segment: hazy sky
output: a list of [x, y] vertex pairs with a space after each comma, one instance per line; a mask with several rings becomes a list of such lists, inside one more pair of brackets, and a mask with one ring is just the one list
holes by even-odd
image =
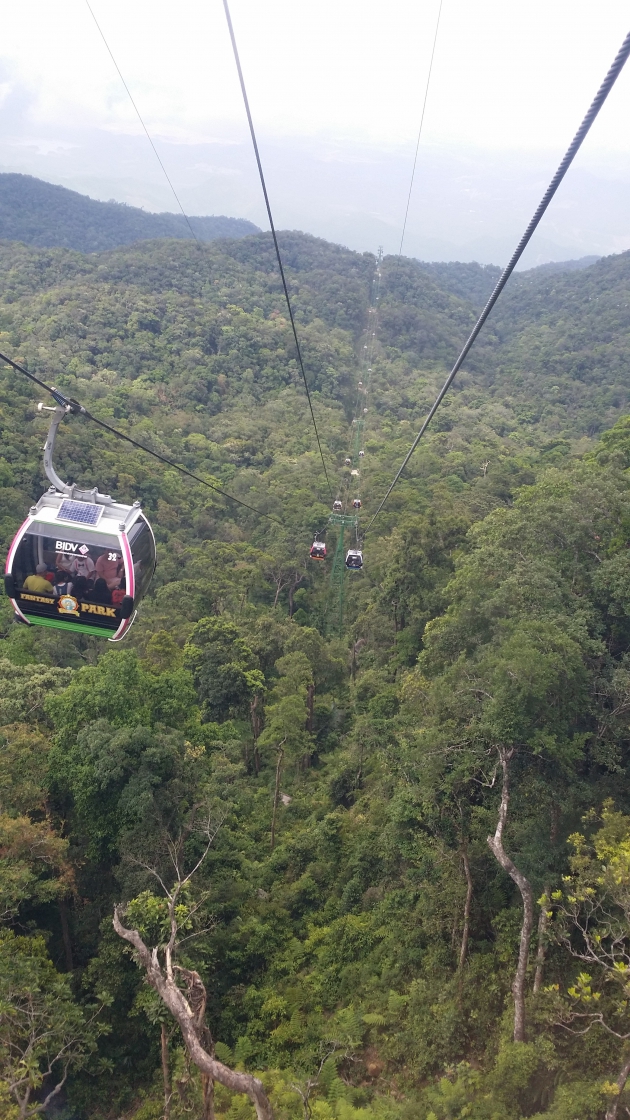
[[[232, 14], [279, 225], [292, 224], [367, 249], [372, 237], [395, 238], [402, 219], [439, 0], [231, 0]], [[410, 252], [432, 241], [461, 247], [483, 239], [512, 238], [558, 162], [630, 26], [630, 10], [619, 0], [529, 0], [522, 4], [502, 0], [444, 0], [410, 221]], [[155, 209], [175, 208], [84, 0], [31, 0], [25, 5], [3, 5], [0, 26], [0, 168], [31, 173], [104, 197], [114, 197]], [[264, 222], [221, 0], [92, 0], [93, 9], [186, 205], [200, 212], [227, 212]], [[630, 189], [630, 63], [586, 142], [563, 201], [544, 236], [573, 253], [604, 252], [630, 247], [630, 209], [625, 206], [626, 186]]]

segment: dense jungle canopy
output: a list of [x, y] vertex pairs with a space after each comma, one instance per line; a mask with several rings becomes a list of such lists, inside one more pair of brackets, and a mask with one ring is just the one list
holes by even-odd
[[[230, 502], [73, 416], [60, 429], [58, 473], [129, 502], [139, 497], [156, 531], [159, 567], [134, 629], [121, 648], [63, 632], [15, 625], [4, 597], [0, 646], [0, 1115], [15, 1120], [41, 1112], [81, 1120], [254, 1117], [248, 1097], [203, 1080], [175, 1022], [112, 921], [117, 902], [124, 922], [161, 955], [171, 931], [166, 892], [199, 863], [176, 897], [178, 986], [191, 1000], [206, 987], [205, 1047], [232, 1069], [259, 1076], [279, 1120], [599, 1120], [627, 1115], [630, 1023], [630, 421], [630, 253], [604, 259], [583, 270], [523, 272], [512, 281], [408, 470], [364, 542], [364, 571], [346, 575], [343, 625], [327, 566], [308, 561], [308, 548], [331, 510], [268, 234], [203, 244], [159, 239], [93, 255], [0, 242], [0, 348], [102, 418], [260, 510], [260, 515]], [[366, 525], [494, 282], [495, 270], [474, 265], [426, 266], [407, 259], [384, 259], [362, 470], [362, 523]], [[280, 237], [326, 462], [335, 484], [342, 478], [368, 325], [374, 259], [295, 232]], [[5, 549], [42, 487], [41, 452], [45, 428], [30, 382], [1, 369], [0, 528]]]

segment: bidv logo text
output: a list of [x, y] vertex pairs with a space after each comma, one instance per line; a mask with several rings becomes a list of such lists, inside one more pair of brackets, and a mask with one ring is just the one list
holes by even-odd
[[69, 542], [62, 541], [56, 540], [55, 547], [56, 551], [76, 552], [78, 548], [78, 544]]

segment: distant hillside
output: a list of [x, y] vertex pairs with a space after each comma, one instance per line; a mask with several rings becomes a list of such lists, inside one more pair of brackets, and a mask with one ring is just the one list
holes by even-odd
[[[502, 268], [495, 265], [482, 265], [475, 262], [427, 262], [418, 260], [414, 262], [421, 271], [429, 275], [437, 286], [460, 298], [467, 300], [479, 309], [484, 306], [502, 272]], [[510, 286], [524, 283], [528, 285], [532, 277], [549, 275], [553, 273], [580, 271], [593, 265], [599, 258], [595, 256], [586, 256], [578, 259], [561, 262], [549, 262], [526, 271], [515, 273], [510, 281]]]
[[[191, 238], [189, 227], [181, 215], [168, 213], [154, 214], [121, 203], [97, 201], [79, 193], [26, 175], [8, 173], [0, 175], [0, 239], [23, 242], [38, 247], [60, 247], [89, 252], [111, 249], [141, 240], [157, 238]], [[247, 220], [218, 216], [190, 216], [191, 225], [198, 239], [207, 242], [222, 238], [240, 238], [259, 232], [259, 228]]]

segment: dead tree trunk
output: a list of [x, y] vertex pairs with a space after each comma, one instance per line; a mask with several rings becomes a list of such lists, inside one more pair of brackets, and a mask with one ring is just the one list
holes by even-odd
[[[307, 711], [306, 729], [311, 737], [313, 735], [314, 727], [314, 705], [315, 685], [312, 681], [307, 687], [306, 705]], [[312, 754], [309, 744], [309, 748], [303, 757], [300, 764], [303, 769], [310, 768], [312, 761]]]
[[59, 912], [66, 967], [68, 972], [73, 972], [73, 957], [72, 946], [68, 918], [68, 910], [66, 900], [62, 898], [59, 901]]
[[171, 1108], [172, 1092], [172, 1084], [169, 1059], [169, 1045], [168, 1032], [165, 1024], [161, 1023], [161, 1060], [163, 1080], [164, 1102], [164, 1110], [163, 1112], [164, 1120], [169, 1120]]
[[530, 883], [506, 853], [503, 844], [503, 833], [508, 813], [510, 793], [509, 786], [509, 762], [514, 753], [514, 749], [506, 750], [502, 748], [499, 751], [499, 760], [502, 772], [502, 790], [498, 821], [495, 834], [487, 838], [488, 844], [499, 863], [516, 884], [521, 894], [523, 906], [523, 919], [521, 929], [518, 962], [512, 988], [514, 1000], [514, 1042], [525, 1042], [525, 991], [530, 942], [533, 924], [533, 895]]
[[[549, 920], [548, 913], [549, 902], [551, 893], [551, 883], [546, 883], [544, 888], [542, 904], [539, 916], [536, 961], [536, 967], [533, 988], [534, 993], [539, 993], [542, 984], [547, 945], [546, 938], [548, 924]], [[556, 846], [559, 821], [559, 808], [554, 802], [551, 809], [550, 846], [552, 850]]]
[[305, 575], [295, 571], [293, 580], [289, 584], [288, 600], [289, 610], [289, 618], [293, 618], [294, 608], [294, 595], [295, 591], [301, 582], [305, 579]]
[[278, 749], [278, 756], [276, 770], [271, 831], [271, 850], [273, 851], [275, 844], [275, 834], [280, 785], [281, 770], [284, 753], [284, 747], [281, 743]]
[[[116, 932], [133, 946], [140, 964], [145, 969], [147, 981], [156, 991], [179, 1025], [187, 1051], [191, 1059], [201, 1072], [236, 1093], [246, 1094], [254, 1105], [258, 1120], [274, 1120], [272, 1108], [261, 1081], [253, 1075], [233, 1070], [209, 1054], [201, 1041], [203, 1030], [199, 1017], [175, 981], [171, 959], [171, 948], [167, 945], [165, 968], [160, 964], [157, 948], [149, 949], [142, 939], [138, 931], [125, 928], [121, 921], [121, 909], [115, 908], [113, 922]], [[194, 977], [194, 985], [188, 989], [200, 997], [205, 1007], [205, 989], [197, 974], [188, 974]]]
[[289, 583], [289, 580], [284, 579], [282, 574], [272, 576], [276, 585], [276, 592], [273, 605], [274, 610], [276, 608], [281, 593]]
[[617, 1120], [618, 1114], [620, 1096], [624, 1089], [630, 1072], [630, 1055], [626, 1057], [616, 1081], [618, 1091], [610, 1105], [606, 1113], [605, 1120]]
[[546, 934], [548, 923], [548, 909], [550, 890], [549, 884], [546, 884], [544, 889], [538, 923], [538, 938], [536, 958], [536, 967], [533, 988], [534, 993], [538, 993], [542, 985], [543, 975], [546, 953]]
[[214, 1079], [205, 1073], [201, 1073], [201, 1078], [203, 1098], [202, 1120], [215, 1120], [214, 1103]]
[[[202, 1120], [215, 1120], [214, 1101], [214, 1079], [208, 1074], [201, 1072], [201, 1078], [203, 1102], [202, 1115]], [[214, 1040], [209, 1029], [206, 1027], [203, 1034], [202, 1040], [205, 1048], [212, 1058], [215, 1058]]]
[[464, 908], [463, 927], [458, 966], [458, 971], [462, 971], [466, 961], [469, 941], [470, 917], [473, 894], [473, 883], [467, 851], [465, 844], [462, 844], [462, 859], [467, 886], [466, 896]]
[[260, 708], [261, 706], [261, 696], [257, 693], [250, 702], [250, 717], [253, 739], [253, 752], [254, 764], [256, 776], [259, 776], [260, 766], [260, 758], [258, 748], [258, 739], [261, 733], [262, 727], [262, 721]]

